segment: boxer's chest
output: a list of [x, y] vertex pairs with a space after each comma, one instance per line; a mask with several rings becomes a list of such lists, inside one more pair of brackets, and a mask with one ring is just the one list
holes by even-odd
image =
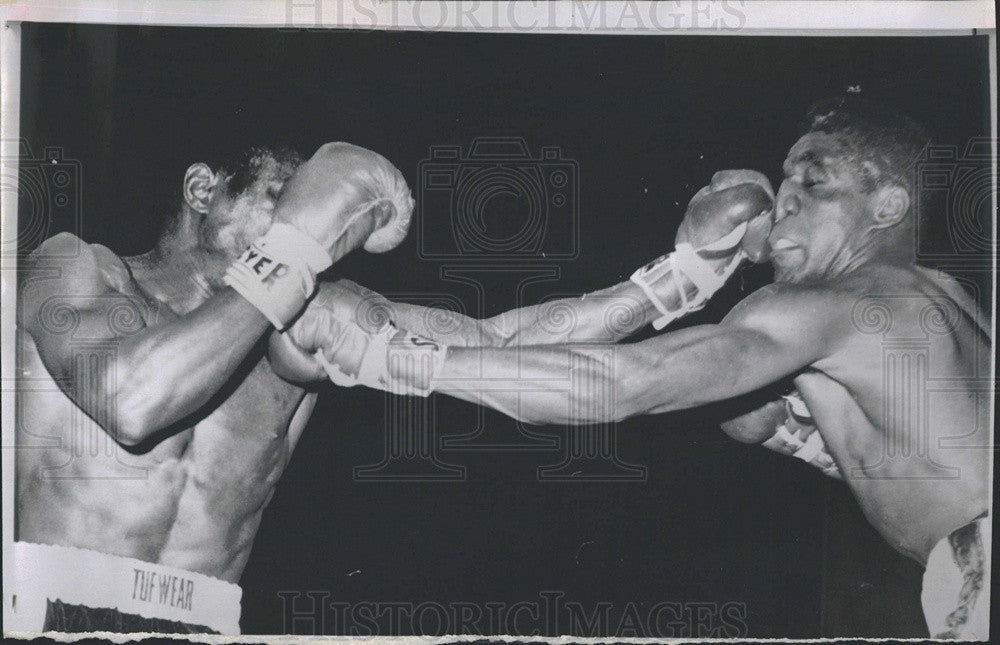
[[[275, 450], [276, 443], [283, 443], [288, 430], [289, 422], [303, 396], [302, 389], [283, 380], [275, 374], [264, 356], [266, 343], [263, 338], [249, 353], [245, 361], [199, 412], [192, 416], [192, 423], [175, 438], [182, 444], [187, 461], [203, 462], [207, 459], [222, 459], [228, 454], [228, 461], [236, 461], [246, 467], [255, 456], [263, 458]], [[155, 300], [134, 281], [122, 289], [136, 297], [144, 298], [151, 309], [156, 311], [155, 319], [145, 321], [151, 325], [167, 323], [180, 318], [169, 302]]]
[[[280, 472], [288, 458], [286, 439], [290, 421], [303, 397], [302, 389], [283, 380], [275, 374], [263, 356], [265, 344], [263, 340], [248, 355], [247, 359], [192, 418], [186, 428], [163, 441], [161, 450], [169, 445], [180, 460], [177, 466], [196, 476], [204, 483], [209, 480], [233, 485], [241, 481], [251, 481]], [[155, 323], [164, 323], [180, 317], [168, 307], [161, 306]]]
[[193, 427], [188, 455], [197, 465], [210, 467], [220, 471], [255, 469], [270, 469], [286, 457], [286, 439], [290, 421], [303, 397], [303, 390], [282, 380], [274, 374], [266, 360], [262, 359], [245, 372], [236, 374], [207, 407], [203, 416]]

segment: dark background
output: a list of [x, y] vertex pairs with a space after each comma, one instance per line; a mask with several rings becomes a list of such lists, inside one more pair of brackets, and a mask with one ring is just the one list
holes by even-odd
[[[57, 147], [80, 167], [80, 225], [53, 220], [47, 234], [67, 227], [126, 256], [149, 248], [187, 165], [249, 143], [283, 141], [309, 154], [323, 141], [346, 140], [376, 150], [395, 162], [416, 190], [418, 164], [436, 144], [466, 145], [480, 136], [522, 136], [536, 155], [541, 146], [556, 146], [579, 166], [578, 256], [573, 259], [528, 258], [516, 263], [493, 262], [479, 299], [471, 285], [442, 278], [442, 268], [467, 266], [469, 260], [421, 260], [417, 227], [400, 248], [380, 257], [357, 253], [336, 266], [337, 273], [395, 297], [423, 302], [436, 297], [473, 315], [489, 315], [558, 294], [586, 292], [625, 279], [634, 268], [669, 249], [686, 200], [719, 169], [749, 166], [776, 179], [805, 109], [813, 100], [860, 85], [862, 95], [902, 107], [928, 126], [937, 141], [963, 146], [970, 137], [988, 135], [987, 38], [904, 38], [618, 37], [121, 27], [24, 24], [21, 132], [37, 158], [45, 147]], [[244, 579], [243, 631], [270, 634], [291, 629], [280, 592], [327, 592], [335, 602], [541, 602], [540, 592], [554, 591], [592, 611], [600, 602], [613, 602], [612, 631], [630, 600], [643, 612], [658, 602], [745, 603], [748, 636], [926, 636], [919, 604], [920, 567], [890, 550], [868, 526], [842, 483], [828, 480], [803, 463], [728, 440], [717, 428], [717, 409], [633, 419], [618, 426], [618, 455], [624, 463], [647, 466], [645, 481], [539, 481], [538, 467], [558, 465], [566, 454], [565, 428], [535, 429], [558, 444], [548, 448], [520, 435], [512, 420], [435, 396], [436, 438], [472, 432], [481, 424], [494, 440], [532, 444], [535, 450], [434, 449], [439, 462], [464, 467], [464, 481], [356, 481], [352, 469], [381, 462], [385, 454], [386, 397], [370, 390], [337, 390], [325, 389], [315, 415], [266, 513]], [[766, 266], [744, 270], [704, 310], [681, 324], [716, 320], [738, 300], [770, 279]], [[432, 213], [419, 223], [427, 235], [448, 235], [447, 220]], [[559, 277], [517, 288], [528, 275], [555, 266]], [[947, 240], [942, 224], [925, 239]], [[498, 210], [489, 225], [508, 231]], [[446, 472], [423, 466], [411, 464], [417, 473]]]

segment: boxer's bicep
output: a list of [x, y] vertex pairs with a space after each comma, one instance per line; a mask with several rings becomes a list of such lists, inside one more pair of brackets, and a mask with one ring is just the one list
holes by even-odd
[[720, 324], [687, 328], [628, 346], [622, 381], [631, 385], [622, 389], [635, 413], [658, 412], [687, 408], [732, 398], [768, 385], [797, 372], [826, 356], [838, 337], [833, 316], [814, 294], [791, 292], [779, 289], [758, 291], [738, 306]]
[[717, 325], [706, 325], [688, 328], [630, 345], [622, 346], [621, 357], [616, 363], [618, 390], [616, 396], [626, 408], [626, 416], [647, 413], [657, 413], [694, 407], [728, 399], [747, 393], [774, 382], [808, 364], [808, 358], [783, 349], [780, 342], [757, 330]]

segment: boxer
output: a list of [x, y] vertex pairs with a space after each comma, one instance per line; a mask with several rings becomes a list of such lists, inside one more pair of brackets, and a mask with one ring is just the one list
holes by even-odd
[[[360, 305], [350, 293], [318, 298], [306, 311], [303, 325], [272, 341], [271, 350], [294, 377], [326, 372], [335, 383], [368, 385], [399, 393], [424, 395], [435, 391], [494, 408], [527, 423], [573, 424], [607, 422], [728, 400], [790, 378], [796, 387], [786, 397], [722, 424], [728, 436], [795, 456], [846, 482], [870, 522], [893, 547], [926, 567], [921, 600], [931, 637], [988, 639], [990, 555], [990, 389], [992, 345], [988, 322], [954, 278], [916, 265], [914, 244], [919, 220], [928, 216], [910, 167], [930, 140], [924, 129], [904, 114], [854, 98], [838, 97], [811, 107], [801, 137], [788, 152], [764, 253], [749, 253], [754, 197], [766, 180], [745, 171], [721, 173], [694, 197], [678, 233], [676, 251], [635, 272], [630, 283], [613, 288], [618, 297], [640, 299], [647, 306], [633, 310], [632, 320], [662, 326], [702, 305], [744, 256], [772, 263], [776, 280], [743, 300], [718, 323], [688, 327], [636, 343], [617, 345], [612, 366], [572, 341], [601, 338], [602, 309], [581, 300], [574, 309], [576, 331], [545, 339], [545, 333], [513, 339], [482, 334], [483, 343], [470, 343], [467, 334], [434, 334], [420, 321], [428, 315], [393, 304], [393, 319], [376, 329], [366, 328], [350, 313]], [[571, 373], [589, 386], [580, 392], [562, 386]], [[608, 405], [594, 405], [590, 391], [613, 392]], [[932, 393], [926, 387], [931, 379], [948, 385]], [[531, 378], [530, 387], [518, 387], [522, 375]], [[477, 324], [463, 321], [457, 328], [475, 328]]]
[[379, 253], [398, 245], [408, 229], [413, 203], [401, 173], [379, 154], [348, 144], [331, 142], [304, 162], [291, 152], [254, 148], [234, 163], [214, 168], [199, 162], [186, 169], [179, 209], [150, 253], [124, 259], [105, 247], [62, 233], [43, 242], [28, 261], [20, 286], [18, 379], [16, 581], [5, 581], [5, 628], [10, 631], [134, 631], [238, 633], [240, 590], [236, 584], [247, 560], [263, 512], [312, 411], [316, 395], [275, 375], [265, 356], [266, 332], [289, 325], [313, 293], [318, 274], [356, 247]]

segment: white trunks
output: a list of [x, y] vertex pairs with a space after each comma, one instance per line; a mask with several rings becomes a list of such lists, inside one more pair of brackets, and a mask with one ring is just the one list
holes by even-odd
[[989, 640], [991, 517], [987, 515], [958, 529], [939, 542], [931, 551], [923, 578], [921, 599], [931, 638], [943, 638], [967, 640]]
[[12, 549], [14, 580], [5, 582], [5, 631], [34, 632], [54, 631], [69, 632], [89, 631], [238, 634], [242, 591], [238, 585], [201, 574], [130, 558], [105, 554], [86, 549], [15, 542]]

